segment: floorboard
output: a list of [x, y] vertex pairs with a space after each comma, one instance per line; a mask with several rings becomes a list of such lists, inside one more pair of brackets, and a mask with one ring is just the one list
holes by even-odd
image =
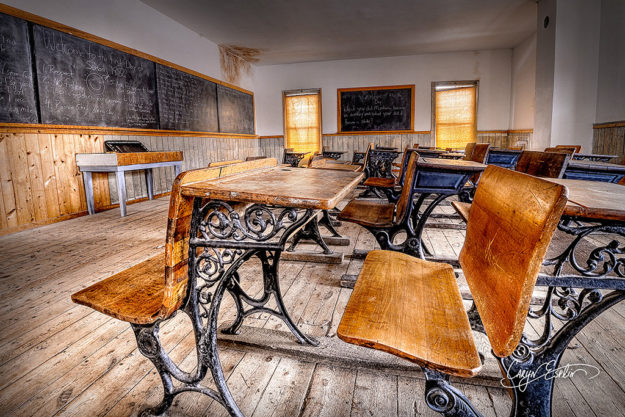
[[[134, 336], [128, 325], [71, 302], [70, 294], [163, 251], [168, 201], [167, 197], [132, 205], [125, 219], [115, 209], [0, 237], [0, 400], [0, 416], [135, 416], [142, 408], [158, 404], [162, 395], [160, 380], [149, 361], [137, 351]], [[390, 367], [378, 369], [358, 365], [358, 361], [342, 362], [315, 361], [310, 355], [286, 355], [265, 346], [226, 345], [225, 340], [220, 346], [220, 356], [229, 387], [245, 415], [260, 417], [300, 416], [304, 417], [377, 416], [434, 416], [423, 399], [424, 380], [416, 373]], [[593, 381], [581, 375], [555, 381], [554, 416], [625, 416], [625, 303], [620, 303], [588, 325], [565, 354], [561, 363], [586, 363], [597, 367], [601, 371]], [[343, 222], [338, 231], [350, 239], [350, 246], [332, 246], [333, 250], [346, 254], [343, 263], [334, 265], [299, 262], [281, 262], [280, 283], [289, 313], [304, 332], [318, 338], [335, 339], [337, 326], [352, 291], [338, 286], [342, 274], [358, 274], [364, 260], [349, 257], [354, 249], [369, 250], [378, 248], [373, 236], [361, 227]], [[197, 364], [189, 319], [180, 314], [161, 328], [161, 338], [170, 355], [184, 370], [193, 371]], [[511, 402], [507, 392], [499, 386], [481, 386], [478, 379], [456, 384], [486, 416], [508, 416]], [[189, 393], [177, 396], [168, 416], [227, 415], [220, 405], [204, 396]], [[457, 257], [463, 243], [465, 230], [427, 228], [423, 240], [438, 256]], [[260, 294], [263, 285], [258, 278], [261, 263], [254, 261], [241, 268], [241, 282], [250, 294]], [[244, 326], [271, 331], [288, 331], [284, 323], [272, 316], [261, 314], [247, 318]], [[222, 305], [220, 320], [227, 323], [234, 318], [234, 304], [228, 295]], [[549, 253], [554, 253], [566, 246], [566, 240], [557, 235]], [[597, 236], [592, 243], [608, 243], [610, 237]], [[442, 207], [437, 213], [451, 213], [450, 207]], [[537, 328], [530, 326], [525, 330], [535, 335]], [[451, 221], [442, 217], [435, 222]], [[214, 386], [207, 377], [206, 386]]]

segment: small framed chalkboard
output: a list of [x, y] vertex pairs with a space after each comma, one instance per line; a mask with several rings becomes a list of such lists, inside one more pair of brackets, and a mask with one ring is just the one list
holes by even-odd
[[414, 85], [337, 89], [338, 107], [338, 132], [402, 132], [414, 130]]

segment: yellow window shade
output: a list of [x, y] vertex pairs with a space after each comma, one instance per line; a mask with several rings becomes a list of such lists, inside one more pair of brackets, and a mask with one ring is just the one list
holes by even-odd
[[285, 124], [286, 148], [292, 148], [296, 152], [308, 152], [312, 153], [321, 151], [320, 98], [319, 94], [307, 94], [301, 95], [285, 96]]
[[440, 148], [453, 148], [464, 149], [467, 143], [472, 142], [476, 142], [477, 134], [476, 105], [476, 86], [466, 87], [447, 89], [435, 92], [435, 115], [436, 137], [436, 146]]

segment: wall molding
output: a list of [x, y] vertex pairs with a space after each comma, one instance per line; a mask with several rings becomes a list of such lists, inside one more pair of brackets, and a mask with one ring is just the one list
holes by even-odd
[[153, 129], [125, 128], [92, 126], [66, 125], [29, 124], [17, 123], [0, 123], [0, 132], [7, 133], [75, 134], [96, 135], [100, 135], [104, 134], [115, 135], [146, 136], [164, 136], [187, 137], [221, 137], [241, 139], [257, 139], [258, 135], [225, 133], [219, 132], [196, 132]]
[[593, 124], [593, 129], [609, 128], [624, 127], [625, 127], [625, 121], [615, 121], [613, 122], [609, 122], [597, 123]]

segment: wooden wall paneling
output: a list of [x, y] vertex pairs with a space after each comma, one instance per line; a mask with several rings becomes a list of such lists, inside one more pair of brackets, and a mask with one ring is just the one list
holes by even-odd
[[31, 188], [30, 184], [24, 134], [13, 134], [9, 136], [8, 145], [8, 153], [10, 170], [13, 184], [17, 213], [18, 225], [33, 223], [35, 219], [32, 198]]
[[78, 134], [74, 135], [75, 145], [73, 155], [73, 169], [77, 177], [79, 187], [77, 192], [80, 198], [80, 203], [81, 211], [87, 209], [86, 198], [86, 194], [84, 190], [84, 182], [82, 174], [77, 166], [75, 162], [76, 154], [79, 153], [88, 153], [91, 151], [91, 147], [89, 143], [89, 136], [85, 134]]
[[77, 140], [75, 138], [76, 135], [65, 134], [60, 136], [60, 138], [63, 142], [64, 149], [63, 160], [64, 169], [68, 183], [69, 200], [70, 204], [69, 213], [76, 213], [81, 211], [81, 200], [80, 196], [82, 191], [78, 178], [80, 174], [75, 162], [76, 144]]
[[29, 179], [33, 201], [34, 217], [36, 222], [41, 222], [47, 219], [48, 215], [41, 160], [40, 156], [39, 143], [38, 138], [36, 134], [25, 134], [24, 137], [26, 150]]
[[[110, 197], [108, 179], [108, 173], [93, 173], [92, 177], [94, 192], [94, 205], [96, 209], [98, 209], [109, 206], [111, 204]], [[104, 139], [103, 135], [89, 135], [89, 140], [90, 148], [89, 152], [96, 153], [104, 152]]]
[[10, 169], [9, 153], [8, 144], [10, 140], [10, 134], [2, 134], [0, 137], [0, 180], [2, 195], [4, 216], [3, 217], [3, 228], [10, 229], [18, 226], [17, 212], [13, 182]]
[[60, 208], [58, 186], [55, 165], [53, 143], [53, 139], [50, 134], [38, 134], [39, 150], [39, 155], [42, 165], [42, 174], [47, 213], [47, 218], [52, 219], [60, 216]]

